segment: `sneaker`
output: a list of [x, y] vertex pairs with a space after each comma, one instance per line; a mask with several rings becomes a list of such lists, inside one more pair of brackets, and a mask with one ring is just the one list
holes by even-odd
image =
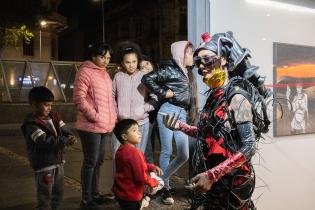
[[80, 206], [80, 210], [100, 210], [100, 206], [95, 202], [93, 200], [88, 202], [82, 201], [81, 200]]
[[162, 200], [162, 202], [167, 205], [172, 205], [174, 204], [174, 200], [171, 194], [170, 190], [168, 190], [164, 188], [162, 191], [162, 196], [161, 194]]
[[112, 194], [106, 194], [98, 193], [94, 195], [93, 196], [93, 201], [97, 203], [98, 204], [102, 204], [110, 202], [114, 199], [115, 199], [115, 196]]
[[151, 199], [150, 198], [149, 196], [145, 196], [142, 200], [141, 202], [141, 206], [140, 210], [142, 210], [144, 208], [148, 207]]
[[107, 198], [113, 200], [116, 198], [114, 194], [112, 193], [108, 193], [106, 194], [102, 194]]

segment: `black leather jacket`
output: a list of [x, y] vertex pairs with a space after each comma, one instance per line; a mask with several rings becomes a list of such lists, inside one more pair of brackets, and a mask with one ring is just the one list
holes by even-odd
[[[160, 102], [168, 102], [177, 106], [187, 109], [189, 109], [191, 101], [191, 89], [189, 85], [189, 81], [187, 77], [184, 73], [182, 69], [173, 61], [163, 64], [161, 64], [157, 70], [144, 75], [141, 81], [149, 90], [158, 96]], [[172, 90], [175, 95], [171, 98], [165, 98], [168, 89]]]

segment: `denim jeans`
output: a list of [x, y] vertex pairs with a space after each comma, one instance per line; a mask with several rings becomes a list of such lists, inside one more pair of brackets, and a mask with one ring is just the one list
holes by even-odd
[[44, 210], [48, 209], [57, 210], [61, 207], [60, 206], [63, 196], [63, 191], [64, 171], [63, 164], [58, 167], [50, 170], [39, 172], [35, 172], [35, 179], [37, 190], [37, 207], [36, 209], [40, 210]]
[[153, 151], [152, 142], [153, 140], [154, 142], [154, 137], [156, 137], [152, 134], [154, 131], [154, 126], [151, 122], [149, 125], [148, 140], [146, 148], [144, 153], [148, 163], [154, 163]]
[[99, 187], [100, 167], [103, 163], [104, 159], [106, 142], [111, 138], [112, 134], [110, 133], [95, 133], [84, 131], [78, 130], [81, 141], [83, 152], [84, 157], [83, 164], [81, 170], [81, 174], [82, 196], [82, 200], [86, 201], [88, 202], [92, 200], [92, 195], [99, 193]]
[[[147, 144], [149, 136], [149, 128], [150, 124], [149, 121], [141, 125], [139, 125], [139, 126], [142, 136], [141, 142], [135, 146], [138, 148], [143, 152], [145, 151]], [[115, 159], [115, 155], [120, 145], [120, 143], [114, 134], [112, 136], [112, 144], [113, 160]]]
[[[173, 174], [188, 160], [189, 156], [189, 147], [188, 136], [184, 133], [180, 131], [173, 131], [165, 127], [163, 120], [163, 116], [161, 113], [171, 114], [176, 112], [179, 116], [179, 120], [186, 123], [186, 111], [182, 108], [166, 102], [161, 106], [157, 116], [158, 129], [159, 129], [161, 144], [160, 162], [160, 166], [164, 173], [162, 177], [164, 181], [166, 190], [170, 188], [169, 183], [169, 177]], [[174, 136], [176, 144], [176, 156], [170, 163], [170, 159], [172, 154], [172, 142]]]

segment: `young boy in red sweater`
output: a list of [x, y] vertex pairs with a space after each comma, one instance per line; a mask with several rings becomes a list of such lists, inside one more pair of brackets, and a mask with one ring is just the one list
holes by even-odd
[[117, 151], [115, 157], [116, 171], [114, 177], [114, 184], [112, 190], [116, 197], [121, 209], [135, 210], [139, 210], [141, 207], [141, 202], [143, 195], [145, 185], [149, 186], [153, 192], [157, 190], [153, 188], [157, 188], [159, 183], [156, 179], [150, 177], [148, 173], [151, 172], [155, 172], [158, 176], [162, 175], [161, 169], [153, 164], [148, 164], [145, 160], [144, 155], [142, 151], [135, 147], [135, 145], [140, 143], [141, 139], [141, 133], [138, 125], [136, 121], [131, 119], [126, 119], [119, 121], [114, 129], [114, 133], [121, 145]]

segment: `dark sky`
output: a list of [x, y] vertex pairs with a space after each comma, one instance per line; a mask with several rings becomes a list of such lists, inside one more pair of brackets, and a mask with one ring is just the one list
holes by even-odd
[[10, 27], [12, 26], [24, 24], [28, 25], [29, 27], [33, 27], [36, 23], [37, 18], [43, 11], [41, 11], [40, 7], [41, 3], [40, 0], [7, 0], [1, 0], [0, 11], [0, 26]]
[[93, 2], [93, 0], [63, 0], [59, 6], [58, 11], [61, 14], [67, 17], [68, 18], [74, 17], [78, 17], [79, 19], [79, 28], [82, 29], [89, 28], [92, 26], [98, 25], [101, 19], [101, 3], [99, 2]]

